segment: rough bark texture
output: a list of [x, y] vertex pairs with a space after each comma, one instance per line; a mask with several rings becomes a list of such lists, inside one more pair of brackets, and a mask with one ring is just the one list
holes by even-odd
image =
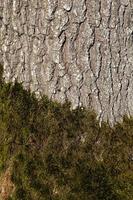
[[30, 88], [38, 94], [46, 94], [51, 98], [55, 99], [61, 102], [65, 102], [65, 99], [69, 99], [72, 103], [73, 108], [79, 105], [94, 108], [97, 113], [100, 120], [104, 119], [114, 123], [115, 121], [120, 119], [123, 114], [133, 115], [133, 0], [0, 0], [0, 51], [1, 61], [4, 66], [4, 76], [6, 81], [13, 81], [17, 78], [26, 88]]

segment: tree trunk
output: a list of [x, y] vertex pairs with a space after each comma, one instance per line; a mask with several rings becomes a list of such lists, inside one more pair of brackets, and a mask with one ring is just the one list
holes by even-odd
[[13, 81], [16, 79], [24, 84], [25, 88], [29, 88], [39, 94], [46, 94], [51, 98], [63, 102], [67, 99], [71, 101], [74, 109], [77, 106], [83, 106], [92, 107], [98, 114], [100, 120], [105, 120], [109, 119], [110, 123], [113, 123], [121, 118], [125, 113], [133, 116], [133, 0], [0, 0], [0, 49], [1, 61], [4, 66], [4, 76], [6, 81]]

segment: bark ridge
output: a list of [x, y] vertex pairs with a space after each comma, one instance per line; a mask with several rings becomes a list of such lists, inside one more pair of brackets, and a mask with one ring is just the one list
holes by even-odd
[[51, 98], [63, 102], [67, 99], [71, 101], [73, 108], [80, 106], [85, 106], [94, 108], [98, 115], [100, 121], [109, 119], [110, 123], [113, 123], [120, 119], [124, 114], [133, 115], [133, 0], [4, 0], [0, 0], [0, 60], [4, 66], [4, 76], [6, 81], [13, 81], [16, 79], [23, 84], [25, 88], [29, 88], [39, 94], [46, 94]]

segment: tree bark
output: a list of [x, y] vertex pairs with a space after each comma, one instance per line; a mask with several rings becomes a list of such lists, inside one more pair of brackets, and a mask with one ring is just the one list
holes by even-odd
[[120, 119], [124, 114], [133, 115], [133, 0], [4, 0], [0, 0], [0, 59], [4, 66], [4, 76], [6, 81], [13, 81], [16, 79], [23, 84], [25, 88], [29, 88], [37, 94], [44, 94], [63, 103], [67, 99], [72, 102], [72, 107], [81, 106], [94, 108], [98, 115], [99, 120], [108, 120], [113, 123]]

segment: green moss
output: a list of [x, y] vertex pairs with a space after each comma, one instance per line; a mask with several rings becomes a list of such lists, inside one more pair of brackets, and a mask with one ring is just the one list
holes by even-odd
[[12, 164], [12, 181], [15, 186], [15, 192], [8, 198], [11, 200], [94, 200], [129, 200], [133, 199], [133, 155], [132, 151], [133, 143], [133, 118], [123, 117], [123, 123], [118, 123], [112, 128], [106, 123], [102, 123], [101, 128], [96, 118], [96, 114], [90, 110], [78, 108], [71, 112], [69, 101], [62, 105], [56, 102], [53, 102], [45, 96], [39, 100], [36, 99], [35, 95], [23, 89], [22, 85], [16, 82], [14, 85], [4, 83], [0, 74], [1, 83], [0, 86], [0, 147], [0, 174]]

